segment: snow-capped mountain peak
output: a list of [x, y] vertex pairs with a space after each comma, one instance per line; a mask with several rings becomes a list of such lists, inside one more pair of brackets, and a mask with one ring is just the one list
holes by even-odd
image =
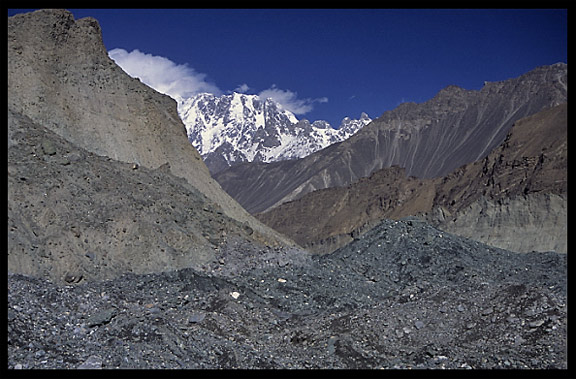
[[308, 120], [298, 120], [294, 115], [270, 98], [263, 99], [256, 95], [248, 95], [235, 92], [227, 95], [217, 96], [206, 92], [178, 102], [178, 112], [186, 127], [189, 140], [204, 158], [207, 165], [213, 173], [217, 172], [235, 163], [256, 161], [265, 162], [301, 158], [334, 143], [348, 138], [372, 120], [364, 112], [358, 121], [345, 117], [337, 130], [324, 121], [316, 121], [311, 124]]
[[342, 121], [340, 126], [338, 129], [339, 131], [347, 133], [351, 135], [355, 133], [364, 126], [372, 121], [370, 117], [363, 111], [359, 119], [352, 119], [349, 117], [345, 117]]

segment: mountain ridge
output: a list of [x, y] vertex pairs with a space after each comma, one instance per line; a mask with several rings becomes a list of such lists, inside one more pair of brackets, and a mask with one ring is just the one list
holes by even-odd
[[235, 92], [231, 94], [218, 96], [205, 93], [180, 101], [178, 105], [179, 114], [186, 126], [189, 140], [199, 151], [212, 174], [216, 173], [236, 164], [244, 162], [269, 162], [301, 158], [332, 144], [348, 138], [372, 120], [364, 112], [357, 121], [348, 117], [344, 118], [339, 128], [334, 130], [327, 122], [319, 120], [311, 123], [306, 119], [298, 120], [296, 116], [270, 98], [264, 100], [257, 95], [248, 95]]
[[[213, 183], [204, 182], [209, 171], [186, 138], [185, 126], [177, 116], [175, 102], [140, 83], [106, 60], [95, 20], [74, 20], [66, 10], [46, 10], [8, 18], [8, 167], [7, 369], [311, 369], [565, 369], [569, 366], [567, 350], [567, 255], [553, 252], [518, 254], [445, 232], [417, 219], [383, 220], [332, 254], [314, 256], [259, 222], [244, 222], [233, 201]], [[527, 133], [507, 140], [511, 152], [522, 151], [521, 155], [488, 156], [471, 170], [461, 171], [455, 178], [477, 178], [497, 194], [506, 188], [491, 184], [490, 178], [501, 178], [512, 166], [527, 174], [514, 191], [535, 190], [538, 196], [547, 188], [565, 188], [553, 178], [561, 174], [566, 143], [556, 145], [559, 134], [550, 139], [542, 157], [531, 146], [535, 118], [523, 125]], [[410, 187], [396, 189], [399, 200], [410, 205]], [[404, 168], [378, 170], [375, 175], [404, 176]], [[267, 165], [297, 164], [292, 160]], [[326, 148], [338, 153], [338, 145]]]
[[294, 201], [285, 203], [257, 216], [262, 221], [297, 240], [300, 244], [318, 252], [326, 252], [352, 240], [383, 218], [397, 219], [410, 216], [423, 218], [440, 229], [514, 251], [567, 251], [566, 209], [567, 193], [567, 104], [565, 103], [519, 120], [514, 124], [503, 143], [483, 159], [463, 166], [443, 177], [432, 179], [420, 179], [406, 175], [406, 169], [396, 166], [375, 171], [371, 176], [344, 187], [334, 187], [312, 192]]
[[454, 86], [449, 86], [424, 103], [405, 103], [393, 110], [385, 113], [345, 141], [333, 145], [294, 162], [252, 167], [248, 164], [239, 165], [218, 173], [214, 177], [224, 189], [251, 213], [263, 212], [284, 202], [296, 199], [309, 192], [323, 188], [345, 186], [379, 169], [395, 165], [406, 168], [407, 175], [426, 178], [445, 175], [462, 165], [480, 159], [503, 141], [514, 121], [535, 113], [547, 107], [563, 103], [567, 98], [567, 65], [562, 63], [537, 68], [519, 77], [499, 82], [489, 82], [480, 90], [467, 90]]
[[88, 151], [107, 156], [113, 159], [154, 168], [169, 163], [171, 172], [181, 177], [221, 207], [227, 215], [269, 235], [271, 240], [282, 241], [283, 237], [258, 222], [227, 194], [211, 176], [200, 155], [187, 139], [185, 127], [178, 115], [176, 102], [168, 96], [159, 93], [136, 79], [130, 77], [109, 57], [102, 40], [102, 32], [96, 19], [90, 18], [75, 20], [71, 12], [63, 10], [41, 10], [30, 13], [18, 14], [8, 19], [8, 107], [28, 117]]

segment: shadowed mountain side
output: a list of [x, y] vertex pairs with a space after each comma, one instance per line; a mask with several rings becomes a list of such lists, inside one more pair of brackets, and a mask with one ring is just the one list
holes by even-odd
[[539, 67], [519, 77], [499, 82], [487, 82], [481, 90], [467, 90], [454, 86], [447, 87], [430, 100], [420, 104], [404, 103], [373, 121], [347, 140], [324, 149], [299, 160], [266, 165], [242, 164], [219, 173], [215, 177], [225, 190], [251, 213], [261, 212], [319, 189], [345, 186], [380, 169], [395, 165], [406, 168], [407, 175], [423, 178], [441, 177], [461, 166], [484, 157], [503, 141], [512, 124], [517, 120], [549, 107], [565, 102], [567, 97], [567, 64], [559, 63], [554, 65]]
[[483, 159], [464, 166], [443, 178], [425, 179], [406, 177], [404, 168], [394, 167], [377, 171], [370, 176], [346, 187], [333, 188], [316, 191], [256, 216], [262, 221], [318, 253], [326, 253], [349, 242], [384, 218], [399, 218], [417, 215], [448, 231], [516, 251], [547, 250], [566, 252], [567, 148], [567, 104], [562, 104], [516, 122], [504, 143]]
[[8, 18], [8, 105], [15, 113], [27, 116], [34, 122], [51, 130], [72, 143], [88, 151], [120, 161], [134, 163], [154, 169], [168, 163], [173, 174], [183, 178], [194, 188], [222, 207], [223, 212], [269, 237], [270, 243], [290, 243], [281, 236], [267, 228], [252, 217], [223, 190], [211, 177], [199, 154], [188, 142], [185, 127], [177, 114], [176, 101], [159, 93], [129, 76], [109, 58], [103, 43], [99, 23], [93, 18], [74, 19], [72, 14], [65, 10], [40, 10], [31, 13], [19, 14]]

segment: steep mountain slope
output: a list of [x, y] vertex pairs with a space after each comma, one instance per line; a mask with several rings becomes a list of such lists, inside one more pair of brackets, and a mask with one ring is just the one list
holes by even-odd
[[358, 235], [374, 226], [374, 223], [384, 218], [398, 218], [432, 209], [435, 193], [435, 181], [410, 177], [406, 177], [405, 169], [395, 166], [394, 167], [378, 170], [369, 177], [345, 187], [332, 187], [311, 192], [298, 199], [284, 203], [265, 212], [256, 214], [261, 221], [292, 238], [299, 244], [317, 253], [327, 253], [354, 240]]
[[[436, 212], [429, 212], [425, 218], [442, 229], [503, 248], [516, 251], [542, 251], [551, 250], [567, 253], [567, 167], [567, 103], [543, 111], [517, 122], [503, 144], [485, 159], [463, 167], [447, 177], [440, 187], [435, 202]], [[439, 206], [444, 211], [438, 212]]]
[[242, 164], [219, 173], [215, 178], [223, 188], [252, 213], [260, 212], [318, 189], [347, 185], [379, 169], [396, 165], [406, 168], [406, 174], [424, 178], [430, 178], [445, 175], [460, 166], [482, 158], [502, 142], [513, 123], [517, 120], [566, 101], [567, 97], [567, 64], [560, 63], [555, 65], [539, 67], [517, 78], [499, 82], [488, 83], [479, 91], [462, 89], [455, 86], [447, 87], [430, 100], [421, 104], [407, 103], [385, 113], [344, 142], [330, 146], [298, 161], [283, 162], [264, 165]]
[[[186, 139], [183, 125], [175, 120], [175, 103], [121, 74], [116, 68], [73, 66], [65, 63], [82, 56], [84, 43], [102, 44], [100, 38], [90, 39], [97, 25], [93, 19], [73, 20], [66, 11], [42, 11], [9, 19], [8, 193], [7, 369], [30, 369], [291, 368], [410, 369], [414, 368], [483, 369], [567, 369], [567, 256], [553, 252], [518, 254], [452, 235], [417, 220], [385, 220], [334, 253], [315, 257], [295, 247], [269, 246], [280, 241], [264, 227], [259, 231], [233, 216], [235, 208], [215, 203], [226, 196], [202, 192], [219, 187], [202, 181], [207, 171]], [[109, 156], [117, 149], [120, 157], [134, 154], [125, 160]], [[536, 162], [544, 170], [550, 156]], [[174, 142], [174, 152], [162, 150]], [[130, 145], [136, 137], [143, 147]], [[85, 60], [98, 60], [88, 53]], [[66, 70], [52, 68], [62, 63]], [[13, 76], [27, 73], [28, 79]]]
[[136, 170], [133, 165], [94, 154], [76, 146], [26, 117], [9, 112], [8, 123], [8, 269], [13, 272], [71, 282], [115, 277], [127, 272], [146, 273], [192, 267], [203, 269], [219, 265], [217, 261], [220, 251], [230, 239], [255, 240], [253, 233], [247, 225], [226, 216], [220, 207], [182, 179], [172, 175], [168, 164], [152, 170], [140, 165]]
[[184, 126], [176, 114], [176, 102], [131, 78], [108, 58], [97, 21], [90, 18], [75, 20], [70, 12], [62, 10], [42, 10], [18, 15], [8, 18], [8, 118], [9, 210], [9, 270], [61, 278], [63, 271], [79, 266], [85, 277], [102, 277], [132, 269], [138, 272], [194, 266], [214, 261], [215, 249], [226, 240], [226, 234], [271, 246], [292, 245], [291, 241], [257, 221], [228, 196], [211, 177], [199, 154], [188, 142]]
[[316, 121], [311, 124], [306, 120], [299, 121], [293, 114], [271, 99], [262, 99], [255, 95], [248, 95], [237, 93], [219, 96], [205, 93], [179, 102], [178, 111], [187, 129], [188, 138], [202, 156], [211, 172], [216, 173], [237, 163], [246, 162], [268, 162], [301, 158], [332, 144], [343, 140], [349, 137], [372, 120], [364, 113], [358, 121], [346, 117], [338, 130], [333, 129], [329, 124], [323, 121]]
[[423, 217], [442, 229], [500, 247], [518, 251], [567, 251], [567, 104], [562, 104], [517, 121], [503, 143], [485, 158], [462, 167], [444, 177], [433, 179], [420, 179], [406, 176], [404, 168], [394, 167], [380, 170], [352, 185], [321, 190], [310, 193], [295, 201], [289, 202], [257, 216], [264, 222], [317, 252], [328, 252], [348, 242], [383, 218], [400, 218], [412, 215]]
[[224, 192], [213, 179], [198, 153], [187, 140], [185, 128], [178, 116], [175, 101], [167, 96], [162, 95], [128, 75], [109, 58], [102, 41], [100, 28], [96, 20], [87, 18], [75, 21], [71, 13], [61, 10], [41, 10], [36, 12], [10, 17], [8, 23], [8, 100], [9, 108], [52, 130], [69, 141], [91, 152], [125, 162], [135, 163], [152, 168], [168, 163], [173, 174], [185, 178], [187, 182], [220, 206], [227, 215], [242, 222], [247, 222], [254, 229], [270, 235], [271, 239], [282, 238], [261, 225]]

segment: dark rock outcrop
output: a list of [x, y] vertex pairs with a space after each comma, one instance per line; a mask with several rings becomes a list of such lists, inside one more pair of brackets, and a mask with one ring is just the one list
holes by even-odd
[[[438, 189], [434, 210], [424, 215], [426, 219], [441, 229], [503, 248], [516, 251], [548, 251], [567, 252], [568, 224], [567, 204], [568, 166], [567, 156], [568, 108], [566, 103], [517, 121], [504, 142], [484, 159], [462, 167], [443, 179]], [[448, 213], [438, 217], [440, 208]]]

